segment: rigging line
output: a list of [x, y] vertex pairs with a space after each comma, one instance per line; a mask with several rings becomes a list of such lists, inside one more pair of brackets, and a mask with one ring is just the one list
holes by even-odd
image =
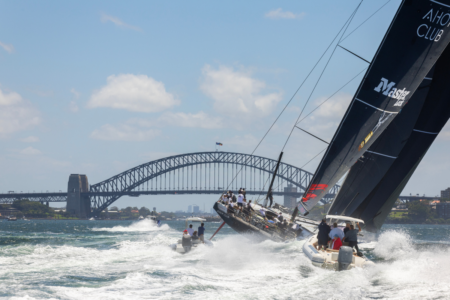
[[321, 103], [309, 113], [304, 117], [297, 123], [295, 124], [297, 125], [307, 118], [309, 116], [316, 110], [326, 102], [329, 100], [345, 87], [355, 79], [362, 73], [367, 70], [368, 67], [366, 67], [354, 77], [329, 97]]
[[327, 149], [329, 147], [327, 147], [325, 148], [316, 155], [301, 167], [301, 169], [302, 169], [313, 160]]
[[[287, 105], [289, 104], [312, 72], [328, 50], [334, 42], [344, 28], [345, 28], [344, 32], [343, 32], [341, 37], [335, 47], [323, 70], [310, 95], [294, 125], [282, 149], [283, 152], [288, 142], [293, 131], [297, 124], [301, 122], [298, 121], [300, 118], [315, 89], [331, 59], [337, 47], [342, 40], [342, 36], [344, 35], [356, 13], [364, 0], [361, 0], [361, 2], [350, 16], [333, 40], [314, 67], [308, 75], [294, 94], [290, 100]], [[344, 87], [365, 70], [368, 68], [366, 68], [357, 75], [350, 81], [341, 88], [342, 89]], [[313, 159], [327, 149], [327, 148], [318, 153]], [[261, 191], [258, 197], [257, 203], [260, 201]], [[262, 188], [264, 188], [268, 181], [267, 179]], [[336, 94], [339, 90], [333, 94], [330, 98]], [[328, 100], [327, 98], [321, 105]], [[305, 164], [306, 166], [311, 160]], [[282, 115], [280, 114], [277, 119]], [[257, 148], [260, 145], [258, 144]]]
[[392, 1], [390, 0], [389, 0], [376, 11], [363, 22], [358, 26], [350, 33], [340, 41], [342, 42], [346, 39], [351, 35], [364, 24], [371, 18], [376, 14], [384, 7], [390, 2]]
[[370, 62], [362, 57], [347, 49], [339, 45], [338, 46], [343, 49], [357, 57], [366, 62], [370, 64], [372, 62]]
[[323, 142], [327, 144], [328, 144], [330, 143], [314, 135], [309, 132], [308, 132], [297, 126], [294, 126], [306, 133], [314, 137]]
[[[345, 32], [344, 28], [350, 24], [351, 20], [359, 7], [361, 4], [363, 0], [362, 0], [355, 11], [354, 12], [342, 27], [336, 35], [332, 41], [323, 53], [319, 59], [298, 88], [288, 102], [280, 113], [257, 145], [251, 154], [252, 155], [254, 154], [260, 145], [271, 130], [275, 124], [284, 112], [288, 106], [292, 101], [298, 92], [302, 87], [311, 74], [328, 51], [333, 44], [334, 42], [339, 36], [342, 30], [344, 30], [344, 34], [346, 33]], [[241, 168], [232, 179], [230, 184], [228, 184], [227, 189], [227, 191], [237, 177], [237, 175], [241, 172], [242, 168], [241, 166]], [[333, 52], [335, 51], [336, 47], [335, 48]], [[292, 135], [292, 130], [291, 133]]]
[[282, 149], [283, 152], [295, 128], [295, 124], [297, 124], [297, 123], [302, 115], [302, 114], [310, 100], [319, 82], [322, 77], [338, 46], [342, 39], [342, 37], [345, 33], [351, 23], [351, 22], [356, 14], [363, 1], [364, 0], [361, 0], [361, 1], [348, 20], [345, 25], [344, 24], [345, 29], [340, 39], [334, 48], [332, 53], [328, 60], [313, 89], [310, 94], [297, 119], [293, 127], [292, 128], [290, 133]]
[[[267, 184], [270, 178], [270, 175], [266, 180], [262, 188], [262, 189], [259, 193], [256, 201], [254, 202], [258, 204], [261, 199], [262, 201], [261, 197], [263, 194], [263, 190], [264, 192], [265, 187]], [[277, 187], [278, 189], [278, 186]]]

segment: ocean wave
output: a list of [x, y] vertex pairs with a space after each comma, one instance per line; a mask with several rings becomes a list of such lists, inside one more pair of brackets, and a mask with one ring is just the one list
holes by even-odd
[[267, 241], [257, 243], [238, 234], [219, 232], [213, 247], [199, 247], [184, 255], [173, 251], [168, 247], [182, 236], [176, 229], [158, 230], [147, 230], [154, 227], [142, 221], [126, 226], [115, 226], [107, 229], [113, 231], [136, 231], [136, 234], [99, 234], [106, 239], [103, 245], [88, 246], [83, 239], [94, 236], [96, 243], [103, 240], [94, 231], [108, 231], [98, 227], [76, 235], [80, 240], [77, 244], [73, 237], [64, 245], [14, 245], [2, 247], [0, 253], [0, 297], [22, 299], [139, 299], [143, 298], [166, 299], [333, 299], [418, 299], [447, 298], [450, 290], [447, 283], [450, 279], [449, 246], [444, 244], [422, 244], [409, 233], [401, 230], [390, 230], [381, 234], [377, 240], [365, 243], [377, 259], [375, 265], [364, 269], [358, 268], [343, 272], [334, 272], [314, 267], [302, 252], [303, 241], [288, 243], [278, 243]]

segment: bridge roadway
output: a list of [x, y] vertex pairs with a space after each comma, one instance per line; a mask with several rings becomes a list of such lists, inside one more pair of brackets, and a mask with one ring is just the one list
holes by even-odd
[[[153, 195], [198, 194], [214, 194], [218, 195], [224, 191], [222, 190], [158, 190], [156, 191], [137, 191], [115, 192], [91, 192], [79, 193], [83, 196], [124, 196], [137, 197], [143, 195]], [[27, 199], [31, 201], [48, 202], [66, 202], [67, 200], [68, 193], [62, 192], [56, 192], [54, 193], [14, 193], [0, 194], [0, 204], [12, 204], [13, 200]], [[408, 196], [399, 196], [400, 200], [408, 202], [422, 200], [439, 200], [441, 197], [413, 196]], [[274, 191], [273, 194], [277, 196], [289, 196], [297, 198], [301, 197], [303, 193], [298, 193]], [[265, 193], [260, 191], [247, 191], [247, 194], [252, 195], [265, 195]], [[325, 198], [330, 199], [334, 199], [335, 195], [333, 194], [327, 194]]]
[[[138, 197], [142, 195], [169, 195], [192, 194], [211, 194], [220, 195], [224, 190], [159, 190], [157, 191], [136, 191], [114, 192], [83, 192], [79, 194], [82, 196], [119, 196], [119, 197], [123, 196]], [[16, 193], [0, 194], [0, 204], [12, 204], [16, 200], [27, 199], [31, 201], [48, 202], [67, 202], [68, 193], [60, 192], [56, 193]], [[272, 193], [277, 196], [289, 196], [297, 198], [301, 197], [302, 193], [285, 192], [275, 191]], [[253, 191], [247, 190], [247, 195], [260, 195], [262, 199], [265, 195], [265, 192], [259, 191]], [[334, 198], [335, 194], [327, 194], [325, 198], [330, 199]]]

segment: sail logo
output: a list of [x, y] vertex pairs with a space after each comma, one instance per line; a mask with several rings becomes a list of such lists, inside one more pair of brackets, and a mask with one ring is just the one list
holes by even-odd
[[368, 142], [377, 130], [385, 123], [393, 116], [393, 113], [383, 112], [374, 128], [372, 130], [365, 138], [360, 144], [358, 147], [358, 151], [361, 151], [362, 149]]
[[303, 202], [307, 202], [308, 200], [313, 199], [317, 197], [318, 196], [311, 191], [320, 190], [324, 190], [329, 186], [326, 184], [312, 184], [306, 195], [302, 199]]
[[370, 139], [373, 135], [373, 131], [371, 131], [361, 143], [358, 148], [358, 151], [360, 151]]
[[394, 82], [389, 82], [389, 80], [385, 78], [381, 78], [381, 82], [378, 86], [374, 88], [374, 91], [378, 92], [382, 92], [382, 94], [391, 98], [399, 100], [392, 106], [402, 106], [404, 102], [407, 95], [410, 94], [410, 91], [407, 91], [406, 88], [400, 89], [395, 88], [396, 83]]
[[432, 8], [430, 11], [428, 11], [422, 19], [427, 20], [432, 24], [421, 24], [417, 29], [417, 35], [422, 38], [432, 41], [437, 42], [441, 39], [444, 30], [437, 27], [450, 26], [450, 13], [445, 13], [438, 10], [434, 13]]

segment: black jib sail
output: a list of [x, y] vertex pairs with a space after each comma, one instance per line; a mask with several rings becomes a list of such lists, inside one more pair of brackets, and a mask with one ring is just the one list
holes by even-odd
[[[329, 214], [350, 216], [374, 189], [383, 178], [402, 150], [414, 127], [423, 107], [425, 100], [430, 101], [433, 100], [427, 97], [434, 71], [433, 67], [409, 101], [398, 115], [380, 136], [364, 154], [351, 168], [345, 179], [345, 181], [341, 187], [338, 194], [329, 209]], [[442, 59], [446, 52], [438, 59], [437, 65]]]
[[450, 0], [404, 0], [400, 6], [377, 52], [335, 134], [309, 186], [294, 212], [293, 217], [297, 215], [298, 210], [305, 215], [312, 208], [367, 150], [396, 116], [410, 98], [435, 63], [450, 41], [450, 8]]
[[364, 220], [367, 230], [376, 231], [380, 229], [395, 202], [429, 148], [450, 117], [450, 87], [449, 83], [450, 75], [450, 49], [447, 49], [436, 64], [434, 73], [427, 99], [411, 134], [397, 158], [381, 181], [351, 214], [351, 216], [360, 218]]

